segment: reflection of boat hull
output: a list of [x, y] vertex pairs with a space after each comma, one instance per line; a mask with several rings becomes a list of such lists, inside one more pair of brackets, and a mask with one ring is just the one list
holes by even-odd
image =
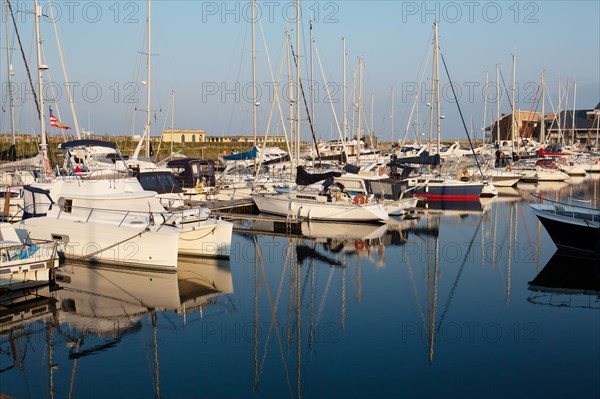
[[180, 256], [178, 260], [178, 268], [177, 273], [178, 289], [180, 304], [176, 311], [183, 312], [210, 304], [216, 296], [233, 293], [233, 284], [230, 261], [221, 259], [202, 259], [186, 256]]
[[109, 266], [93, 266], [83, 263], [68, 262], [57, 271], [56, 281], [60, 288], [55, 295], [61, 306], [60, 320], [68, 323], [72, 326], [84, 330], [93, 327], [95, 333], [100, 335], [113, 334], [134, 327], [140, 320], [142, 316], [154, 309], [180, 311], [205, 305], [213, 296], [223, 293], [232, 293], [233, 289], [229, 260], [202, 259], [181, 256], [177, 264], [177, 272], [140, 270]]
[[529, 282], [529, 290], [539, 292], [562, 294], [573, 294], [596, 295], [600, 297], [600, 268], [597, 261], [590, 259], [574, 257], [557, 252], [543, 269], [533, 280]]
[[426, 201], [426, 208], [430, 210], [456, 211], [481, 213], [484, 209], [480, 200], [474, 201], [449, 201], [451, 202], [437, 200], [439, 201]]
[[328, 239], [343, 239], [354, 240], [352, 239], [368, 240], [381, 237], [387, 230], [387, 224], [380, 225], [358, 224], [331, 223], [323, 222], [305, 222], [301, 224], [301, 229], [303, 236], [313, 239], [325, 238]]
[[567, 215], [556, 212], [554, 206], [548, 205], [532, 204], [531, 206], [535, 214], [544, 226], [548, 233], [559, 250], [594, 256], [600, 256], [600, 213], [592, 214], [592, 220], [587, 220], [575, 218], [571, 215]]
[[17, 293], [13, 292], [0, 296], [0, 335], [9, 334], [14, 332], [14, 330], [35, 321], [48, 320], [52, 318], [55, 307], [55, 301], [50, 296], [50, 288], [46, 286], [28, 289]]

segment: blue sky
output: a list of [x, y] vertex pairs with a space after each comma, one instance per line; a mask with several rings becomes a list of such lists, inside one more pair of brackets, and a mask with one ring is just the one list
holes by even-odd
[[[309, 60], [308, 20], [312, 18], [315, 41], [339, 120], [342, 116], [342, 35], [345, 39], [348, 57], [347, 84], [349, 94], [358, 57], [364, 58], [363, 105], [366, 122], [383, 141], [391, 138], [391, 87], [395, 87], [394, 138], [403, 137], [413, 100], [413, 93], [422, 71], [426, 70], [424, 87], [429, 90], [431, 65], [423, 66], [432, 42], [434, 19], [439, 21], [440, 48], [460, 95], [459, 102], [469, 127], [472, 119], [476, 134], [483, 123], [485, 71], [489, 71], [489, 83], [494, 84], [497, 63], [508, 86], [512, 81], [511, 56], [516, 54], [517, 107], [531, 109], [542, 69], [546, 70], [548, 93], [546, 111], [558, 106], [558, 79], [564, 89], [568, 83], [569, 110], [573, 101], [572, 82], [577, 81], [577, 108], [593, 108], [600, 100], [600, 10], [598, 1], [509, 1], [421, 2], [381, 1], [303, 1], [301, 58], [303, 81], [308, 79]], [[152, 1], [151, 86], [152, 135], [171, 125], [171, 92], [175, 91], [174, 128], [205, 129], [208, 135], [252, 134], [252, 119], [249, 2], [213, 1], [163, 1]], [[53, 3], [69, 80], [73, 84], [76, 109], [80, 126], [97, 134], [129, 135], [142, 133], [146, 107], [145, 58], [146, 2], [120, 1], [73, 1]], [[284, 31], [292, 24], [292, 44], [296, 46], [292, 1], [259, 1], [260, 17], [256, 29], [257, 84], [262, 94], [258, 111], [258, 134], [264, 134], [269, 119], [273, 82], [270, 76], [260, 25], [264, 30], [269, 53], [276, 78], [284, 51]], [[41, 1], [46, 16], [41, 23], [45, 54], [53, 82], [61, 89], [55, 100], [49, 102], [64, 124], [73, 125], [53, 28], [49, 21], [49, 5]], [[18, 44], [14, 41], [10, 44], [15, 74], [17, 129], [22, 132], [35, 134], [38, 129]], [[325, 85], [315, 56], [315, 85], [318, 89], [314, 115], [318, 139], [337, 138], [331, 107], [327, 99]], [[443, 139], [464, 138], [465, 134], [442, 67], [442, 135]], [[32, 1], [13, 2], [24, 51], [35, 74], [35, 54], [33, 28]], [[2, 107], [8, 108], [5, 33], [2, 25], [0, 63], [2, 82]], [[418, 121], [428, 133], [426, 99], [421, 102]], [[270, 134], [284, 134], [276, 113]], [[8, 131], [7, 113], [2, 113], [1, 132]], [[509, 112], [509, 101], [505, 96], [501, 102], [501, 112]], [[487, 122], [495, 113], [496, 103], [488, 105]], [[309, 138], [309, 126], [303, 121], [303, 138]], [[279, 96], [286, 94], [281, 86]], [[60, 134], [52, 128], [50, 134]]]

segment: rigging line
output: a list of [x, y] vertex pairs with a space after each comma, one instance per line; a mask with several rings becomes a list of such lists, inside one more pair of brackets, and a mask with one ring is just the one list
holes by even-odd
[[144, 230], [138, 233], [119, 242], [117, 242], [107, 247], [101, 249], [97, 251], [77, 259], [86, 259], [113, 248], [124, 243], [142, 235], [143, 234], [150, 231], [150, 229], [148, 225]]
[[31, 89], [33, 95], [37, 110], [39, 119], [40, 115], [40, 108], [37, 96], [31, 75], [28, 62], [27, 62], [24, 50], [14, 15], [11, 3], [9, 0], [6, 1], [10, 10], [11, 19], [12, 19], [15, 32], [19, 45], [24, 64], [27, 74]]
[[443, 54], [440, 54], [452, 91], [458, 110], [465, 132], [469, 141], [470, 147], [477, 165], [479, 171], [483, 182], [484, 175], [481, 169], [480, 163], [478, 158], [475, 152], [470, 135], [463, 116], [462, 111], [460, 107], [459, 101], [456, 95], [452, 79], [451, 78]]
[[[419, 106], [419, 101], [421, 90], [422, 85], [425, 78], [425, 66], [429, 64], [429, 59], [432, 55], [433, 51], [433, 44], [427, 49], [422, 65], [421, 70], [421, 75], [415, 96], [413, 100], [413, 105], [411, 108], [410, 114], [407, 120], [407, 123], [404, 135], [400, 144], [402, 148], [406, 143], [412, 122], [412, 118], [415, 108]], [[417, 136], [417, 143], [419, 140], [418, 134], [420, 130], [420, 126], [417, 131], [415, 132]], [[407, 107], [405, 110], [405, 117], [408, 109]], [[420, 125], [420, 121], [415, 121]], [[418, 110], [417, 113], [418, 116]]]
[[390, 93], [387, 99], [386, 104], [385, 112], [383, 113], [381, 126], [380, 131], [381, 132], [383, 132], [385, 127], [386, 127], [386, 123], [388, 115], [388, 111], [390, 110], [390, 103], [392, 100], [392, 94], [393, 90], [390, 90]]
[[[246, 28], [244, 32], [242, 43], [242, 50], [240, 53], [243, 55], [245, 51], [247, 51], [245, 48], [248, 30], [248, 27], [246, 23]], [[230, 117], [227, 130], [228, 133], [231, 132], [231, 127], [233, 122], [233, 118], [235, 111], [235, 107], [232, 107], [230, 115]], [[240, 57], [240, 62], [239, 64], [237, 77], [236, 81], [240, 83], [240, 79], [243, 61], [243, 57]], [[234, 63], [232, 59], [230, 66]], [[242, 111], [242, 115], [243, 117], [243, 113]], [[216, 119], [216, 114], [215, 117]], [[244, 130], [239, 130], [242, 131]]]
[[[331, 96], [328, 83], [326, 78], [324, 72], [320, 56], [317, 45], [315, 40], [314, 45], [315, 54], [318, 61], [320, 70], [324, 81], [327, 94], [334, 118], [344, 153], [346, 150], [346, 144], [344, 136], [342, 133], [335, 109], [333, 105], [334, 102]], [[318, 151], [318, 145], [317, 147], [317, 153]]]
[[[285, 121], [283, 117], [283, 113], [281, 107], [278, 94], [282, 75], [285, 57], [282, 56], [279, 70], [278, 79], [276, 83], [275, 82], [273, 71], [266, 41], [262, 24], [260, 21], [259, 25], [265, 49], [265, 53], [272, 82], [274, 83], [274, 100], [272, 104], [263, 142], [263, 148], [266, 153], [268, 135], [270, 128], [275, 107], [277, 104], [280, 114], [280, 116], [289, 155], [290, 150]], [[255, 177], [253, 187], [256, 183], [256, 179], [258, 178], [259, 172], [262, 168], [264, 158], [264, 154], [261, 154], [260, 160], [255, 172]], [[258, 147], [257, 143], [253, 144]], [[256, 104], [252, 105], [256, 107]]]
[[508, 92], [501, 69], [498, 69], [499, 71], [503, 86], [504, 87], [507, 98], [508, 99], [510, 108], [512, 109], [512, 104], [511, 97]]
[[426, 322], [422, 304], [419, 298], [417, 291], [416, 283], [414, 277], [414, 273], [412, 265], [408, 256], [407, 258], [408, 273], [411, 281], [411, 285], [413, 290], [413, 293], [417, 302], [418, 309], [422, 319], [423, 324], [424, 326]]
[[[308, 121], [310, 128], [314, 144], [316, 149], [317, 157], [319, 159], [319, 163], [321, 163], [321, 159], [319, 151], [313, 124], [312, 121], [310, 112], [301, 79], [299, 79], [300, 85], [300, 89], [307, 114]], [[297, 69], [298, 69], [298, 61], [294, 51], [293, 45], [290, 44], [290, 48], [292, 53], [292, 58]], [[300, 115], [297, 115], [297, 118], [300, 118]]]
[[531, 127], [530, 129], [530, 124], [533, 120], [533, 112], [535, 112], [536, 111], [538, 106], [539, 106], [538, 97], [539, 90], [541, 86], [541, 82], [537, 87], [534, 97], [532, 105], [530, 109], [529, 118], [528, 116], [527, 124], [525, 128], [521, 134], [521, 138], [525, 138], [527, 134], [528, 134], [530, 130], [533, 132], [533, 128]]
[[474, 241], [478, 234], [480, 228], [484, 219], [483, 215], [482, 215], [476, 230], [470, 242], [464, 257], [458, 273], [455, 279], [454, 283], [450, 292], [443, 312], [441, 313], [440, 318], [438, 325], [436, 329], [436, 333], [439, 333], [443, 322], [449, 309], [450, 304], [452, 300], [463, 270], [473, 245]]

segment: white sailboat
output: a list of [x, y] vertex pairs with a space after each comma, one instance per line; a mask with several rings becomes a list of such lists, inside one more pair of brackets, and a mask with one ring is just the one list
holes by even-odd
[[[303, 168], [298, 166], [296, 180], [297, 188], [288, 192], [273, 194], [254, 194], [252, 197], [260, 212], [284, 216], [288, 218], [299, 219], [345, 222], [385, 222], [389, 217], [383, 204], [367, 202], [367, 198], [361, 195], [353, 198], [344, 192], [330, 192], [325, 186], [323, 190], [316, 190], [310, 185], [341, 174], [332, 172], [318, 175], [310, 175]], [[298, 0], [295, 4], [296, 16], [296, 60], [293, 64], [296, 68], [296, 87], [301, 88], [300, 57], [300, 6]], [[296, 90], [295, 105], [295, 132], [298, 143], [300, 136], [300, 111], [301, 95], [300, 90]], [[298, 145], [295, 158], [297, 166], [300, 158]]]
[[[61, 144], [65, 161], [64, 175], [45, 183], [37, 183], [26, 186], [25, 213], [21, 226], [36, 237], [55, 240], [61, 243], [60, 251], [67, 258], [89, 258], [100, 262], [117, 263], [123, 262], [133, 267], [166, 268], [176, 267], [177, 253], [213, 257], [229, 257], [233, 224], [211, 217], [208, 209], [201, 207], [197, 208], [165, 209], [156, 191], [145, 191], [138, 179], [129, 174], [125, 174], [117, 164], [124, 161], [114, 144], [95, 140], [78, 140]], [[73, 154], [86, 154], [86, 145], [96, 148], [104, 147], [114, 151], [116, 161], [112, 170], [104, 168], [97, 171], [89, 167], [94, 163], [72, 163], [81, 159]]]

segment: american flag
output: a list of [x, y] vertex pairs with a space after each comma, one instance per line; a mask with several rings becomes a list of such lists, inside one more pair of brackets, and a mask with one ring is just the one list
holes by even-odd
[[49, 118], [50, 122], [50, 126], [53, 127], [69, 130], [72, 129], [68, 126], [64, 125], [60, 123], [57, 118], [53, 115], [51, 107], [49, 108], [50, 114]]

